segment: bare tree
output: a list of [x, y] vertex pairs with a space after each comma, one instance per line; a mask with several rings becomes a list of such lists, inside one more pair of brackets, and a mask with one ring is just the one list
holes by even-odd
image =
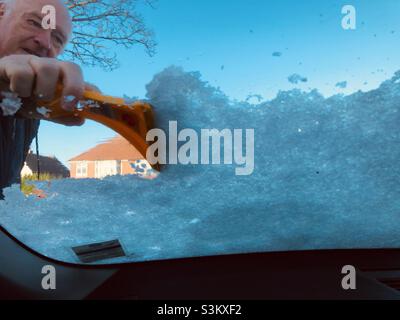
[[65, 57], [77, 61], [85, 65], [100, 66], [105, 69], [112, 70], [118, 66], [118, 61], [112, 47], [119, 46], [130, 48], [135, 45], [139, 45], [143, 46], [147, 53], [151, 56], [155, 53], [155, 44], [152, 31], [145, 26], [143, 19], [136, 10], [136, 6], [141, 2], [152, 7], [155, 0], [65, 0], [68, 7], [71, 13], [74, 26], [73, 34], [70, 45], [65, 52]]

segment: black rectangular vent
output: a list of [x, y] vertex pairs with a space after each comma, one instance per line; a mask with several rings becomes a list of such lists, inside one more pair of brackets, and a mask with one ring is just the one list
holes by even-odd
[[89, 244], [75, 247], [72, 247], [72, 249], [78, 257], [81, 262], [86, 263], [95, 262], [101, 260], [109, 259], [119, 257], [126, 256], [126, 255], [119, 241], [120, 240], [113, 240], [109, 241]]

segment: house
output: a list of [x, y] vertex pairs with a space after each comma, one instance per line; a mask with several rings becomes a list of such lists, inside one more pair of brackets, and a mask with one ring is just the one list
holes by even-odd
[[108, 140], [69, 160], [70, 168], [71, 178], [102, 178], [109, 175], [118, 175], [137, 174], [132, 165], [137, 161], [143, 161], [143, 157], [138, 150], [134, 147], [124, 138], [120, 135]]
[[[66, 178], [70, 176], [70, 173], [67, 167], [66, 167], [54, 156], [47, 156], [39, 155], [39, 160], [40, 170], [41, 174], [47, 173], [48, 174], [59, 177]], [[24, 165], [21, 171], [21, 176], [23, 177], [29, 175], [36, 175], [38, 171], [38, 160], [37, 155], [32, 152], [32, 150], [29, 150], [28, 154], [25, 161]]]

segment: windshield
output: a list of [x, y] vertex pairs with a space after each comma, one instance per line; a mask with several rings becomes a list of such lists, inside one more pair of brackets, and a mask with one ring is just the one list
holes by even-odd
[[[51, 172], [44, 180], [31, 182], [37, 192], [21, 192], [18, 183], [4, 190], [5, 201], [0, 201], [0, 224], [34, 250], [61, 261], [81, 263], [73, 247], [119, 239], [125, 256], [94, 261], [99, 264], [255, 252], [350, 248], [396, 248], [400, 246], [399, 223], [400, 194], [399, 143], [400, 106], [399, 21], [400, 3], [396, 1], [352, 1], [353, 5], [344, 7], [342, 1], [267, 1], [263, 0], [209, 1], [159, 0], [153, 9], [145, 5], [129, 9], [139, 11], [153, 32], [158, 48], [153, 56], [134, 48], [110, 47], [121, 66], [106, 72], [102, 65], [92, 66], [82, 63], [85, 79], [99, 87], [104, 94], [148, 102], [154, 110], [159, 151], [160, 175], [150, 176], [153, 168], [127, 142], [113, 131], [90, 120], [80, 127], [65, 127], [51, 122], [41, 121], [39, 136], [40, 155], [47, 159], [56, 159], [68, 169], [65, 177]], [[36, 148], [33, 144], [31, 157], [35, 163]], [[35, 176], [35, 170], [25, 166], [31, 175]]]

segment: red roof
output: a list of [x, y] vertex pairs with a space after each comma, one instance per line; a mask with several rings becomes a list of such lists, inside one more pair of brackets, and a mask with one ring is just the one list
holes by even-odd
[[123, 137], [118, 135], [118, 136], [106, 141], [71, 159], [68, 161], [90, 161], [113, 160], [136, 160], [144, 158], [137, 149], [133, 146]]

